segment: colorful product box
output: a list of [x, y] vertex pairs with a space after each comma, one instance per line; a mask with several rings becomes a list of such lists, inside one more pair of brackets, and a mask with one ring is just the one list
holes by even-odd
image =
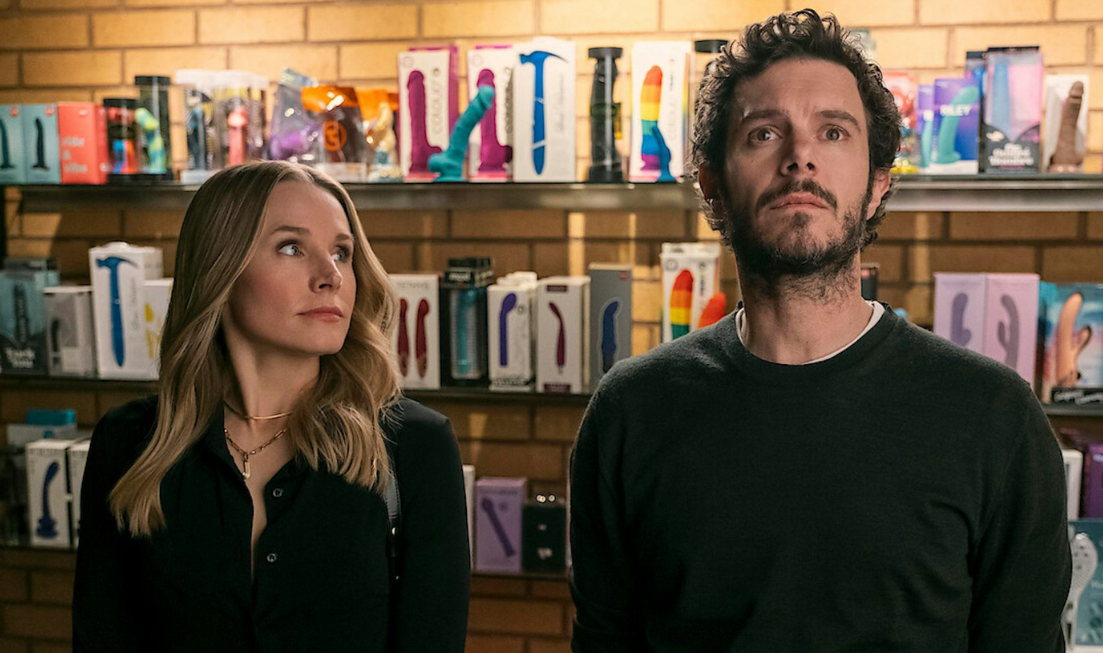
[[61, 184], [58, 121], [58, 109], [56, 104], [31, 104], [22, 106], [25, 182], [29, 184]]
[[590, 284], [590, 317], [592, 324], [590, 331], [590, 390], [596, 390], [600, 381], [616, 362], [630, 357], [633, 353], [632, 342], [632, 266], [619, 264], [591, 264], [589, 268]]
[[146, 312], [145, 281], [162, 278], [163, 268], [162, 249], [153, 247], [140, 247], [121, 242], [115, 242], [89, 250], [91, 283], [93, 291], [93, 321], [96, 337], [97, 371], [101, 378], [149, 379], [154, 365], [148, 338]]
[[540, 36], [531, 42], [517, 45], [518, 58], [513, 77], [513, 179], [518, 182], [571, 182], [576, 180], [576, 46], [574, 42]]
[[663, 275], [662, 279], [663, 287], [662, 341], [667, 342], [687, 334], [696, 329], [702, 312], [712, 297], [719, 292], [719, 266], [720, 246], [716, 243], [663, 243], [660, 254]]
[[92, 286], [56, 286], [44, 289], [47, 320], [47, 340], [50, 376], [96, 376], [95, 337], [92, 310]]
[[589, 346], [590, 278], [581, 276], [557, 276], [540, 280], [537, 297], [537, 391], [548, 393], [584, 393], [588, 388], [590, 377], [589, 367], [590, 359]]
[[22, 184], [26, 182], [26, 169], [24, 160], [25, 150], [23, 131], [22, 111], [20, 105], [8, 105], [0, 104], [0, 185]]
[[485, 256], [450, 260], [441, 283], [442, 293], [442, 307], [445, 312], [442, 322], [446, 337], [442, 337], [442, 360], [448, 360], [443, 380], [449, 385], [466, 386], [485, 386], [488, 380], [487, 288], [494, 280], [492, 261]]
[[688, 127], [689, 76], [691, 49], [689, 42], [639, 42], [632, 49], [632, 93], [633, 111], [629, 178], [635, 182], [676, 182], [683, 176]]
[[976, 174], [978, 170], [978, 139], [980, 120], [980, 89], [976, 79], [969, 77], [936, 79], [934, 83], [934, 118], [928, 174]]
[[985, 172], [1013, 172], [1036, 173], [1041, 170], [1041, 127], [1044, 68], [1042, 54], [1037, 47], [1027, 48], [992, 48], [987, 51], [984, 92], [983, 149]]
[[495, 89], [494, 101], [475, 129], [471, 133], [468, 150], [470, 181], [508, 182], [512, 175], [512, 123], [510, 109], [512, 89], [512, 77], [518, 56], [512, 45], [481, 45], [468, 52], [468, 98], [474, 98], [480, 86], [489, 85]]
[[143, 311], [146, 352], [150, 359], [151, 364], [148, 370], [148, 379], [155, 380], [159, 377], [162, 333], [170, 302], [173, 279], [169, 278], [144, 281], [143, 287], [145, 306]]
[[925, 173], [929, 171], [930, 161], [934, 140], [934, 84], [920, 84], [917, 91], [916, 104], [916, 131], [919, 173]]
[[110, 161], [108, 153], [106, 110], [101, 104], [87, 102], [63, 102], [58, 104], [58, 121], [61, 168], [61, 184], [105, 184], [110, 170]]
[[1100, 559], [1103, 555], [1103, 520], [1081, 519], [1070, 523], [1072, 568], [1071, 583], [1066, 612], [1071, 628], [1068, 645], [1077, 653], [1103, 653], [1103, 621], [1098, 616], [1103, 613], [1103, 563]]
[[82, 440], [69, 447], [68, 452], [69, 485], [71, 493], [71, 504], [73, 547], [76, 548], [79, 544], [81, 510], [80, 509], [82, 482], [90, 445], [90, 440]]
[[1046, 75], [1045, 80], [1045, 128], [1042, 142], [1043, 146], [1042, 167], [1050, 173], [1082, 173], [1088, 133], [1089, 75], [1075, 75]]
[[892, 173], [907, 174], [918, 172], [918, 163], [916, 133], [916, 98], [918, 85], [912, 72], [900, 70], [884, 70], [884, 84], [892, 93], [901, 118], [901, 144], [893, 164]]
[[1042, 283], [1041, 288], [1041, 303], [1044, 314], [1043, 352], [1041, 398], [1044, 403], [1061, 403], [1079, 405], [1103, 405], [1103, 285], [1087, 284], [1056, 284]]
[[9, 267], [0, 272], [0, 373], [7, 375], [45, 375], [48, 371], [47, 319], [45, 301], [45, 288], [59, 284], [57, 270], [13, 269]]
[[452, 128], [458, 118], [458, 52], [455, 46], [414, 48], [398, 55], [399, 87], [399, 156], [404, 178], [408, 181], [431, 181], [436, 175], [428, 169], [428, 158], [447, 149]]
[[504, 478], [484, 477], [476, 482], [475, 493], [476, 527], [475, 570], [479, 572], [498, 573], [519, 573], [522, 569], [522, 527], [523, 509], [527, 488], [527, 480], [523, 478]]
[[516, 391], [531, 391], [534, 385], [536, 364], [535, 351], [537, 276], [534, 272], [516, 272], [501, 278], [488, 289], [489, 367], [490, 386], [491, 390]]
[[1084, 467], [1084, 456], [1082, 452], [1072, 449], [1062, 449], [1065, 473], [1067, 493], [1067, 519], [1071, 521], [1080, 518], [1081, 484], [1082, 474]]
[[70, 548], [72, 543], [67, 461], [67, 450], [75, 441], [51, 439], [32, 442], [26, 446], [28, 498], [28, 514], [32, 545], [45, 547]]
[[438, 274], [393, 274], [390, 278], [399, 299], [399, 303], [396, 326], [391, 337], [392, 346], [398, 370], [400, 384], [406, 388], [439, 389], [441, 384], [440, 313], [440, 280]]

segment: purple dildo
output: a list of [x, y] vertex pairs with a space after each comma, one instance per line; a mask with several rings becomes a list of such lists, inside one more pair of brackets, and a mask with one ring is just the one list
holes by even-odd
[[411, 139], [411, 147], [410, 174], [429, 173], [428, 161], [430, 156], [442, 152], [441, 148], [431, 145], [428, 140], [427, 133], [427, 111], [425, 81], [424, 74], [419, 71], [413, 71], [408, 78], [407, 87], [410, 111]]
[[[505, 173], [505, 164], [512, 161], [512, 147], [498, 143], [496, 124], [496, 103], [491, 103], [480, 124], [480, 158], [479, 173]], [[477, 87], [486, 86], [494, 87], [494, 73], [488, 69], [483, 69], [479, 74], [477, 80]]]

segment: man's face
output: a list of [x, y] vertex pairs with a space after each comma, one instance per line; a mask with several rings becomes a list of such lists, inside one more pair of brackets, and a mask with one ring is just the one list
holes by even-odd
[[873, 215], [888, 185], [888, 174], [880, 174], [870, 185], [867, 119], [855, 78], [844, 66], [817, 59], [788, 59], [769, 66], [764, 72], [735, 86], [723, 177], [701, 174], [705, 196], [721, 199], [716, 209], [725, 211], [734, 223], [732, 241], [741, 265], [763, 278], [774, 279], [784, 275], [805, 277], [830, 269], [843, 269], [855, 259], [865, 236], [865, 222]]

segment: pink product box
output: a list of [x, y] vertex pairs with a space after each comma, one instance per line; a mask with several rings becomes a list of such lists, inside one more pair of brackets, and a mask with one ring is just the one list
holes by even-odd
[[484, 477], [475, 483], [475, 509], [476, 514], [475, 535], [476, 540], [475, 561], [475, 571], [498, 573], [519, 573], [522, 569], [522, 512], [527, 490], [527, 480], [523, 478], [502, 478]]
[[1034, 274], [988, 274], [986, 287], [983, 354], [1016, 370], [1033, 388], [1035, 382], [1038, 319], [1039, 315], [1039, 276]]
[[935, 273], [935, 284], [934, 330], [935, 334], [947, 339], [959, 346], [978, 353], [983, 353], [983, 341], [985, 321], [985, 298], [986, 278], [984, 274], [955, 274]]

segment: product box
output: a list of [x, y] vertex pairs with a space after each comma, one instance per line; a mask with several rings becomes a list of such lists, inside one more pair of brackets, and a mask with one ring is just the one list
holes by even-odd
[[72, 544], [67, 463], [67, 449], [73, 444], [73, 440], [40, 440], [26, 446], [28, 494], [28, 514], [32, 545], [50, 547], [69, 548]]
[[719, 266], [720, 246], [716, 243], [663, 243], [660, 253], [663, 289], [662, 341], [667, 342], [687, 334], [696, 329], [702, 312], [709, 301], [719, 290]]
[[30, 104], [22, 106], [25, 177], [25, 182], [29, 184], [61, 184], [58, 130], [58, 109], [56, 104]]
[[639, 42], [632, 48], [632, 100], [633, 104], [629, 177], [633, 182], [676, 182], [683, 176], [688, 129], [689, 77], [691, 49], [689, 42]]
[[986, 274], [985, 307], [985, 317], [982, 350], [983, 354], [1014, 369], [1033, 387], [1035, 382], [1039, 301], [1039, 277], [1035, 274], [990, 274]]
[[108, 153], [106, 110], [101, 104], [86, 102], [60, 102], [58, 106], [58, 121], [61, 168], [61, 184], [105, 184], [110, 170], [110, 161]]
[[978, 138], [980, 122], [980, 88], [973, 77], [936, 79], [934, 83], [934, 119], [928, 174], [976, 174], [978, 170]]
[[21, 105], [0, 104], [0, 185], [9, 185], [26, 183], [25, 148], [23, 134], [23, 123]]
[[502, 573], [519, 573], [522, 569], [522, 511], [527, 490], [527, 480], [523, 478], [504, 478], [484, 477], [476, 482], [475, 497], [477, 517], [475, 530], [476, 534], [475, 570], [479, 572]]
[[71, 498], [71, 506], [73, 546], [75, 548], [79, 545], [80, 523], [81, 514], [80, 509], [80, 502], [82, 482], [91, 440], [83, 440], [75, 443], [68, 448], [68, 461], [69, 483]]
[[555, 495], [541, 495], [523, 507], [522, 550], [523, 570], [534, 572], [552, 572], [561, 571], [566, 568], [567, 512], [565, 502], [558, 500]]
[[58, 270], [38, 269], [15, 269], [6, 263], [4, 271], [0, 271], [0, 373], [7, 375], [44, 375], [48, 373], [47, 322], [44, 289], [58, 284]]
[[509, 181], [512, 171], [512, 118], [510, 110], [512, 89], [512, 77], [518, 56], [512, 45], [481, 45], [468, 52], [467, 70], [468, 98], [475, 98], [479, 86], [488, 85], [495, 89], [494, 101], [476, 128], [472, 130], [468, 147], [469, 177], [470, 181], [489, 181], [494, 182]]
[[1103, 653], [1103, 621], [1097, 616], [1103, 613], [1103, 566], [1100, 562], [1100, 554], [1103, 547], [1103, 520], [1084, 519], [1070, 522], [1072, 565], [1072, 578], [1066, 611], [1071, 627], [1069, 642], [1071, 649], [1077, 653]]
[[444, 380], [448, 385], [469, 386], [484, 386], [488, 380], [487, 289], [494, 279], [491, 259], [484, 257], [449, 259], [449, 265], [441, 282], [443, 315], [442, 320], [442, 360], [449, 361], [444, 370]]
[[471, 562], [474, 563], [475, 557], [475, 521], [477, 516], [475, 510], [475, 498], [476, 468], [472, 465], [463, 465], [462, 468], [464, 484], [468, 533], [469, 550], [471, 555]]
[[986, 66], [984, 93], [983, 145], [984, 167], [985, 172], [1012, 172], [1035, 173], [1040, 172], [1042, 100], [1044, 69], [1042, 54], [1037, 47], [1023, 48], [990, 48], [985, 55]]
[[589, 265], [590, 287], [590, 317], [592, 324], [590, 331], [590, 390], [596, 390], [600, 381], [616, 362], [632, 356], [632, 266], [619, 264], [596, 264]]
[[961, 274], [935, 273], [934, 333], [949, 340], [958, 346], [979, 353], [984, 353], [985, 314], [987, 281], [985, 274]]
[[884, 85], [893, 95], [901, 120], [901, 143], [892, 167], [892, 172], [898, 174], [909, 174], [918, 172], [918, 164], [916, 136], [916, 98], [918, 85], [914, 76], [910, 71], [898, 70], [883, 70]]
[[549, 393], [584, 393], [588, 388], [590, 377], [589, 367], [590, 359], [589, 346], [590, 278], [579, 276], [559, 276], [542, 279], [539, 283], [537, 298], [537, 391]]
[[1085, 74], [1075, 75], [1045, 75], [1045, 101], [1042, 166], [1049, 173], [1082, 173], [1088, 133], [1089, 76]]
[[576, 180], [576, 46], [574, 42], [540, 36], [531, 42], [517, 45], [518, 58], [513, 77], [512, 107], [513, 111], [513, 177], [516, 182], [571, 182]]
[[440, 280], [438, 274], [392, 274], [390, 278], [399, 300], [396, 326], [391, 337], [392, 348], [398, 368], [400, 384], [406, 388], [439, 389], [441, 384], [440, 314]]
[[1103, 405], [1103, 285], [1087, 284], [1056, 284], [1042, 283], [1041, 288], [1041, 309], [1044, 315], [1043, 350], [1041, 389], [1041, 398], [1044, 403], [1059, 403], [1077, 405]]
[[41, 440], [76, 440], [77, 426], [75, 422], [62, 424], [39, 424], [35, 423], [15, 424], [8, 424], [6, 432], [7, 446], [21, 448], [33, 442]]
[[161, 338], [170, 301], [173, 280], [169, 278], [146, 280], [143, 286], [145, 307], [143, 313], [144, 320], [143, 325], [145, 338], [146, 352], [151, 362], [148, 372], [148, 379], [156, 380], [159, 376], [161, 349]]
[[514, 391], [532, 391], [534, 382], [536, 365], [535, 355], [537, 276], [534, 272], [515, 272], [501, 278], [488, 288], [489, 372], [491, 390]]
[[428, 170], [428, 158], [447, 149], [452, 128], [458, 119], [458, 55], [456, 46], [443, 46], [411, 49], [398, 55], [399, 95], [399, 155], [404, 178], [408, 181], [431, 181], [436, 175]]
[[49, 371], [50, 376], [96, 376], [95, 338], [92, 311], [92, 286], [53, 286], [45, 289], [45, 302], [47, 322], [46, 328]]
[[1081, 480], [1084, 467], [1084, 455], [1080, 451], [1062, 448], [1067, 492], [1067, 519], [1071, 521], [1080, 518]]
[[145, 281], [162, 278], [163, 268], [162, 249], [152, 247], [137, 247], [119, 241], [89, 250], [91, 283], [93, 291], [93, 321], [96, 338], [97, 369], [101, 378], [149, 379], [153, 364], [147, 333]]
[[919, 173], [929, 173], [930, 162], [934, 140], [934, 84], [920, 84], [917, 91], [916, 102], [916, 132]]

